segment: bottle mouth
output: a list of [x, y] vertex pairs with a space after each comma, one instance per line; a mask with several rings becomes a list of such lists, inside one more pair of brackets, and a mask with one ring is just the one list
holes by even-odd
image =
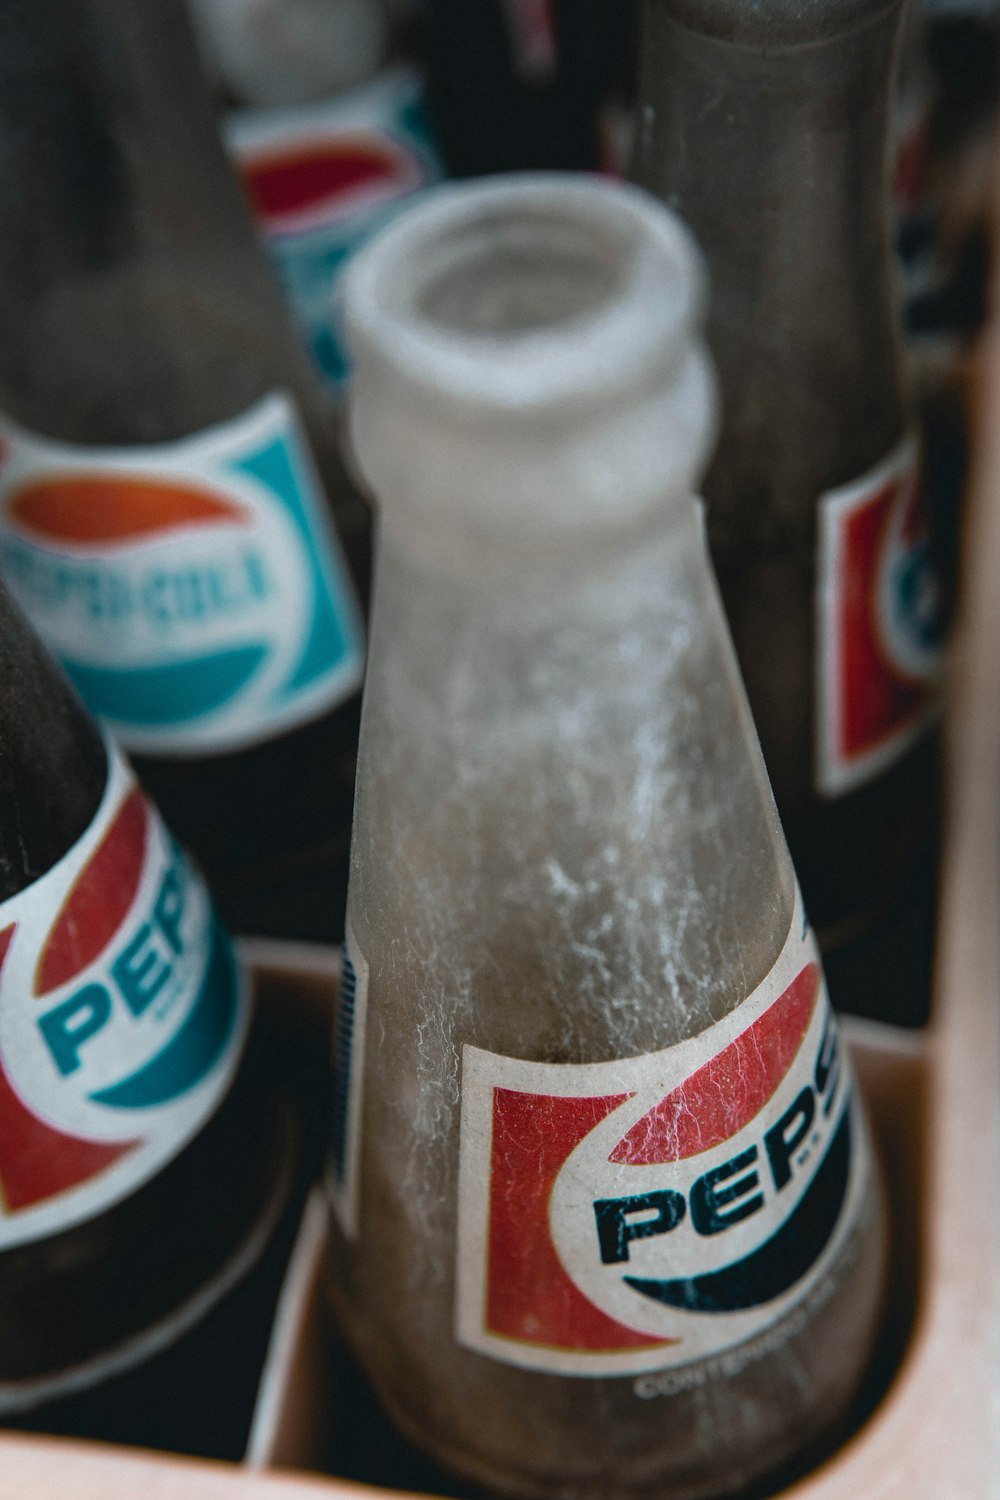
[[565, 174], [549, 173], [495, 178], [437, 189], [393, 223], [356, 257], [346, 277], [344, 304], [348, 336], [360, 376], [376, 361], [381, 373], [469, 408], [537, 412], [630, 392], [662, 374], [684, 355], [686, 338], [699, 317], [704, 299], [701, 258], [684, 226], [639, 188]]
[[779, 52], [804, 50], [847, 38], [898, 13], [902, 7], [902, 0], [784, 0], [765, 6], [745, 4], [745, 0], [718, 0], [709, 7], [700, 0], [671, 0], [654, 5], [652, 14], [691, 32], [767, 58]]

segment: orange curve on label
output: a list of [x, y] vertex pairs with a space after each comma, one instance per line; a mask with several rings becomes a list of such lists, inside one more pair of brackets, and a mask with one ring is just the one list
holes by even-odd
[[60, 474], [26, 483], [14, 492], [7, 504], [8, 515], [23, 529], [49, 542], [127, 544], [141, 538], [186, 527], [246, 520], [242, 507], [216, 493], [166, 479], [109, 472], [102, 473]]
[[819, 968], [814, 962], [805, 966], [782, 994], [757, 1021], [637, 1121], [608, 1158], [615, 1164], [650, 1165], [682, 1160], [708, 1150], [729, 1139], [753, 1119], [777, 1088], [802, 1044], [819, 992]]

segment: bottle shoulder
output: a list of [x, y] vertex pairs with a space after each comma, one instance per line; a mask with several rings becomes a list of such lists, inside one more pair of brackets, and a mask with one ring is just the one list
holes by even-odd
[[756, 53], [817, 46], [866, 27], [898, 10], [900, 0], [749, 0], [652, 0], [653, 10], [688, 30]]

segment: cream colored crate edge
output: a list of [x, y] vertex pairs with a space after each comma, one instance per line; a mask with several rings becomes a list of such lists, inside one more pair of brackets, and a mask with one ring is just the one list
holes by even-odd
[[995, 1500], [1000, 1494], [1000, 899], [1000, 401], [1000, 330], [995, 329], [980, 351], [983, 375], [976, 454], [965, 534], [963, 607], [954, 642], [948, 721], [946, 834], [936, 952], [933, 1025], [926, 1034], [930, 1111], [924, 1186], [927, 1207], [922, 1300], [904, 1365], [876, 1416], [840, 1454], [818, 1474], [784, 1492], [783, 1500]]

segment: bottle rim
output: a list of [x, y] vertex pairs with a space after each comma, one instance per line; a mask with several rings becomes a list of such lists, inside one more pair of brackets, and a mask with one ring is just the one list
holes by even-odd
[[351, 261], [342, 293], [348, 338], [360, 378], [371, 368], [417, 392], [484, 413], [541, 413], [626, 396], [682, 363], [705, 302], [705, 275], [700, 253], [681, 219], [639, 187], [574, 173], [511, 174], [435, 188], [383, 230]]

